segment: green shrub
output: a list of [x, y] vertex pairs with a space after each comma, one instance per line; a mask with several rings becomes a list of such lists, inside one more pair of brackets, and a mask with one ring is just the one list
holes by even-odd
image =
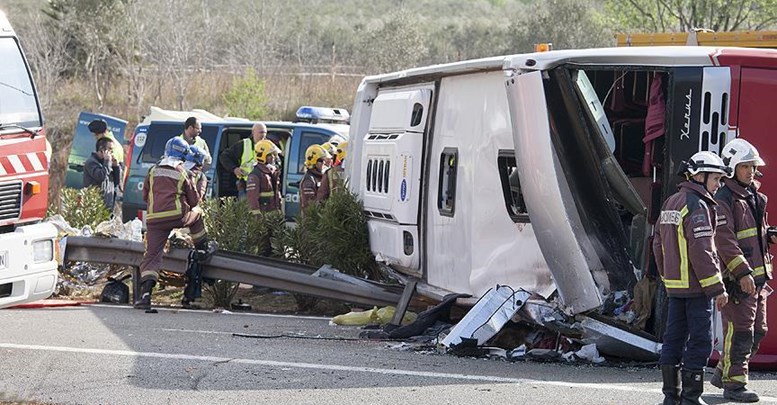
[[110, 219], [111, 212], [105, 208], [102, 193], [98, 188], [93, 187], [79, 189], [65, 188], [60, 193], [61, 198], [59, 207], [55, 204], [50, 204], [47, 214], [49, 216], [59, 214], [67, 221], [69, 225], [77, 229], [83, 228], [87, 224], [94, 230], [99, 223]]
[[234, 116], [257, 120], [265, 118], [267, 101], [265, 93], [265, 81], [259, 77], [253, 69], [247, 69], [242, 77], [236, 77], [233, 81], [230, 90], [223, 95], [223, 100], [229, 115]]
[[[367, 227], [362, 204], [354, 194], [344, 190], [332, 193], [329, 199], [320, 204], [315, 204], [306, 208], [304, 215], [299, 218], [296, 227], [282, 229], [274, 239], [273, 252], [277, 257], [287, 260], [311, 265], [317, 267], [328, 264], [342, 272], [356, 277], [377, 280], [382, 278], [369, 247]], [[318, 302], [317, 298], [299, 294], [293, 294], [300, 310], [310, 310]]]
[[[255, 255], [269, 255], [271, 248], [271, 236], [276, 228], [283, 225], [283, 214], [279, 212], [260, 215], [251, 214], [250, 209], [246, 200], [239, 200], [233, 197], [217, 199], [208, 199], [203, 201], [202, 206], [205, 213], [204, 222], [209, 238], [218, 242], [220, 249]], [[211, 293], [215, 306], [228, 308], [237, 291], [238, 283], [217, 280], [213, 286], [206, 285], [205, 290]]]

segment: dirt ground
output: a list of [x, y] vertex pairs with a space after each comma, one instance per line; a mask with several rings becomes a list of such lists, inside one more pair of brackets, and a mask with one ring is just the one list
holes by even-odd
[[[212, 297], [203, 285], [203, 297], [195, 302], [204, 310], [223, 310], [263, 313], [315, 315], [320, 316], [333, 316], [346, 313], [352, 310], [357, 310], [362, 307], [349, 305], [338, 301], [326, 299], [317, 299], [312, 309], [302, 311], [298, 309], [297, 301], [291, 293], [265, 288], [255, 288], [250, 285], [241, 284], [232, 302], [234, 304], [250, 304], [250, 309], [241, 309], [235, 305], [230, 308], [215, 308]], [[101, 293], [108, 280], [101, 280], [91, 286], [72, 284], [67, 287], [61, 288], [54, 298], [99, 302]], [[183, 287], [170, 284], [156, 288], [152, 296], [152, 303], [156, 306], [166, 306], [173, 307], [180, 306], [183, 293]], [[171, 284], [181, 284], [176, 280], [167, 280]], [[128, 287], [132, 290], [131, 281], [126, 281]]]

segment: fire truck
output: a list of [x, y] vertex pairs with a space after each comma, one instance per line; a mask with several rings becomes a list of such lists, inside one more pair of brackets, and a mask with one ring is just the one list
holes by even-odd
[[0, 66], [0, 309], [49, 297], [53, 292], [58, 275], [54, 252], [57, 229], [50, 224], [41, 222], [46, 213], [48, 201], [49, 165], [50, 149], [46, 139], [42, 113], [30, 70], [16, 35], [4, 13], [0, 10], [0, 58], [3, 62]]

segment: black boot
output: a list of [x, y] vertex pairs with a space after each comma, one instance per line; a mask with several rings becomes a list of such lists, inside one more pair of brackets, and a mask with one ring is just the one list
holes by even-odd
[[723, 389], [724, 387], [722, 379], [722, 372], [720, 368], [716, 367], [714, 371], [713, 375], [710, 380], [710, 382], [713, 386], [718, 388]]
[[664, 394], [664, 398], [663, 405], [676, 405], [680, 403], [680, 394], [681, 390], [680, 377], [680, 365], [661, 365], [661, 369], [663, 381], [663, 385], [662, 390]]
[[704, 386], [703, 370], [690, 370], [682, 369], [682, 376], [681, 405], [707, 405], [701, 398]]
[[151, 293], [153, 289], [156, 284], [156, 280], [146, 280], [141, 283], [140, 294], [140, 298], [136, 297], [134, 304], [134, 308], [138, 309], [149, 310], [151, 307]]
[[760, 399], [758, 394], [755, 392], [746, 388], [745, 385], [737, 388], [731, 389], [724, 389], [723, 398], [736, 402], [748, 403], [755, 402], [759, 402]]

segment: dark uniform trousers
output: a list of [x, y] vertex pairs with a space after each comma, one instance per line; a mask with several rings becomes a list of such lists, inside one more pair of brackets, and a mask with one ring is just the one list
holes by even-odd
[[711, 327], [712, 299], [708, 297], [694, 297], [690, 298], [668, 297], [668, 307], [667, 322], [663, 338], [663, 344], [659, 364], [664, 365], [678, 365], [682, 363], [684, 368], [690, 370], [703, 370], [712, 351], [712, 334]]
[[758, 295], [733, 294], [729, 302], [721, 312], [725, 345], [718, 369], [720, 369], [724, 388], [734, 389], [747, 385], [749, 369], [748, 364], [751, 355], [756, 353], [761, 341], [767, 332], [766, 313], [766, 292], [764, 288], [758, 288]]
[[140, 265], [141, 277], [141, 281], [152, 280], [157, 281], [159, 277], [159, 270], [161, 269], [164, 247], [171, 231], [177, 228], [189, 228], [193, 241], [195, 245], [202, 240], [206, 235], [202, 218], [202, 213], [198, 210], [194, 210], [186, 213], [182, 217], [166, 219], [162, 219], [147, 223], [146, 242], [146, 248], [143, 260]]

